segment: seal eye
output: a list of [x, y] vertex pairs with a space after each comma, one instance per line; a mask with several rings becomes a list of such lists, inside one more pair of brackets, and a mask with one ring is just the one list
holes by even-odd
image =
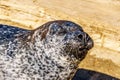
[[79, 39], [83, 39], [83, 35], [81, 34], [79, 34], [78, 37]]

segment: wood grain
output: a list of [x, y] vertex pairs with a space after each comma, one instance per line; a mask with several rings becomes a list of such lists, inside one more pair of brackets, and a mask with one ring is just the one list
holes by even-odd
[[[53, 20], [57, 20], [59, 19], [66, 20], [70, 20], [75, 22], [81, 25], [86, 32], [93, 38], [95, 44], [94, 48], [90, 51], [88, 55], [82, 63], [81, 61], [80, 67], [98, 71], [101, 72], [103, 72], [107, 74], [115, 77], [120, 78], [120, 30], [119, 32], [120, 28], [120, 1], [118, 0], [73, 0], [59, 0], [23, 0], [0, 0], [0, 23], [3, 24], [11, 25], [23, 28], [30, 29], [34, 29], [38, 27], [46, 22]], [[108, 66], [106, 66], [106, 63], [109, 63]]]

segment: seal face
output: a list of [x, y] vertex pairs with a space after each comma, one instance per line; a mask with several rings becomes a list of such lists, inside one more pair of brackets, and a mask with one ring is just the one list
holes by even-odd
[[5, 80], [18, 80], [16, 79], [23, 80], [67, 80], [71, 78], [75, 72], [76, 69], [78, 64], [85, 56], [89, 49], [91, 49], [93, 46], [93, 41], [87, 33], [78, 25], [70, 21], [60, 20], [56, 20], [58, 21], [52, 21], [44, 24], [38, 28], [34, 30], [26, 30], [5, 25], [0, 25], [0, 34], [0, 79]]

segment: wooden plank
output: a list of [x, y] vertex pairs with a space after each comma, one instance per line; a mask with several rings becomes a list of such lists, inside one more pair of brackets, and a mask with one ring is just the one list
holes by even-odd
[[[30, 29], [34, 29], [38, 27], [46, 22], [53, 20], [57, 20], [59, 19], [66, 20], [70, 20], [75, 22], [83, 26], [83, 29], [93, 38], [95, 45], [95, 47], [89, 52], [88, 57], [86, 57], [84, 61], [80, 64], [80, 67], [95, 70], [101, 72], [120, 78], [120, 72], [119, 70], [115, 71], [115, 69], [119, 69], [120, 67], [120, 31], [119, 33], [120, 25], [120, 1], [118, 0], [74, 0], [76, 1], [70, 0], [59, 0], [61, 1], [55, 0], [18, 0], [0, 0], [0, 23], [5, 24], [16, 26], [23, 28]], [[89, 64], [90, 59], [92, 59], [93, 63]], [[106, 66], [107, 61], [109, 64], [110, 62], [109, 66]], [[99, 67], [102, 66], [101, 68]]]

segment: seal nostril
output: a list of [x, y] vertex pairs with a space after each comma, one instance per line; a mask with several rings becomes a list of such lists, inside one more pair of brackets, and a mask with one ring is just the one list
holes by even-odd
[[81, 35], [82, 34], [78, 35], [78, 38], [82, 39], [84, 37]]

